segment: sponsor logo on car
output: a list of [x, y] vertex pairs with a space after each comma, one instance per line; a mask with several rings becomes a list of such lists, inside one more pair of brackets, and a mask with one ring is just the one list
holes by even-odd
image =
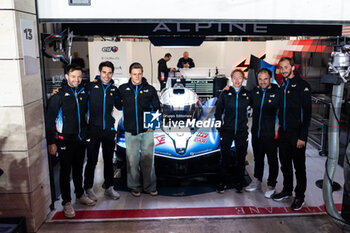
[[198, 137], [206, 138], [208, 135], [208, 133], [200, 132], [198, 132], [197, 134], [197, 138]]
[[165, 135], [163, 134], [164, 135], [155, 136], [154, 138], [155, 146], [157, 146], [165, 143]]
[[193, 140], [198, 143], [205, 144], [206, 143], [208, 139], [206, 139], [201, 137], [197, 137]]

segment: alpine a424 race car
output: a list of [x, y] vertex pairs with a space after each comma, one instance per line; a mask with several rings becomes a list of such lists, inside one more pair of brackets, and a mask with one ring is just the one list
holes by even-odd
[[[157, 177], [168, 177], [179, 178], [195, 176], [199, 176], [215, 174], [218, 168], [220, 156], [220, 140], [219, 133], [215, 128], [222, 122], [217, 122], [214, 117], [215, 109], [216, 97], [207, 99], [202, 106], [197, 95], [192, 89], [184, 87], [182, 84], [175, 84], [174, 87], [165, 89], [161, 93], [160, 99], [161, 105], [161, 113], [160, 128], [154, 130], [155, 154], [155, 166]], [[125, 137], [123, 125], [123, 118], [118, 122], [116, 153], [118, 161], [125, 161]], [[234, 150], [234, 143], [231, 148]]]

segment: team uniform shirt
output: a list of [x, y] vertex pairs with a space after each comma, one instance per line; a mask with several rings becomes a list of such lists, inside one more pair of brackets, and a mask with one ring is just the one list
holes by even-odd
[[247, 124], [248, 122], [248, 114], [247, 109], [250, 104], [251, 99], [249, 94], [243, 86], [238, 92], [232, 87], [227, 91], [223, 91], [219, 97], [216, 106], [215, 116], [216, 120], [222, 121], [221, 127], [217, 130], [228, 132], [234, 132], [235, 136], [239, 132], [247, 132], [248, 128]]
[[251, 132], [259, 138], [266, 136], [275, 136], [275, 126], [276, 122], [277, 112], [279, 108], [280, 100], [280, 90], [276, 85], [272, 85], [268, 90], [268, 88], [264, 90], [258, 87], [256, 87], [252, 90], [250, 94], [252, 99], [251, 100], [253, 111], [253, 118]]
[[130, 78], [128, 83], [123, 84], [119, 87], [120, 95], [122, 100], [123, 108], [123, 120], [125, 131], [131, 133], [134, 135], [148, 131], [144, 127], [144, 112], [156, 111], [160, 108], [160, 104], [156, 89], [151, 85], [147, 82], [145, 78], [142, 78], [142, 83], [139, 85], [133, 85]]
[[122, 110], [120, 95], [118, 88], [114, 85], [114, 81], [112, 79], [108, 85], [105, 85], [104, 86], [98, 75], [95, 82], [91, 82], [86, 85], [87, 90], [89, 95], [89, 127], [92, 127], [104, 130], [115, 130], [114, 128], [115, 120], [112, 114], [114, 105], [118, 110]]
[[86, 121], [86, 114], [87, 108], [88, 94], [84, 87], [80, 85], [76, 88], [69, 87], [66, 82], [63, 82], [61, 87], [57, 93], [51, 97], [48, 104], [47, 117], [47, 139], [48, 145], [54, 144], [57, 137], [60, 139], [76, 139], [83, 140], [86, 136], [86, 130], [87, 126]]
[[299, 136], [298, 139], [306, 141], [308, 136], [308, 128], [310, 123], [311, 117], [311, 110], [312, 106], [311, 101], [311, 90], [310, 85], [297, 74], [291, 79], [284, 80], [281, 86], [280, 95], [280, 102], [279, 119], [280, 129], [283, 132], [297, 132]]

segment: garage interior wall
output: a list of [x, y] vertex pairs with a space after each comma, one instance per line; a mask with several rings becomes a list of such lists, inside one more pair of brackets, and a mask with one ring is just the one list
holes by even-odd
[[[266, 44], [265, 42], [237, 42], [231, 41], [219, 42], [205, 41], [201, 46], [191, 47], [157, 47], [150, 44], [150, 42], [136, 42], [126, 41], [126, 61], [127, 67], [134, 62], [138, 62], [142, 64], [144, 68], [144, 75], [151, 83], [153, 70], [153, 80], [152, 84], [159, 90], [159, 83], [157, 78], [158, 70], [158, 60], [164, 57], [164, 55], [168, 52], [172, 54], [172, 58], [167, 64], [168, 68], [176, 67], [178, 61], [183, 55], [183, 51], [188, 51], [190, 57], [194, 60], [196, 67], [218, 68], [224, 72], [228, 78], [233, 69], [245, 59], [247, 59], [245, 64], [249, 64], [250, 56], [252, 54], [259, 57], [265, 54]], [[90, 79], [93, 79], [98, 73], [98, 64], [94, 63], [95, 53], [89, 49], [90, 68]]]
[[[41, 80], [40, 65], [37, 31], [35, 0], [1, 0], [0, 5], [0, 16], [2, 20], [0, 24], [0, 137], [0, 168], [5, 172], [0, 177], [0, 217], [26, 217], [27, 228], [30, 233], [36, 231], [43, 222], [48, 214], [51, 201], [46, 143], [44, 132], [43, 105]], [[27, 58], [22, 47], [23, 39], [23, 30], [21, 26], [24, 21], [28, 22], [32, 25], [29, 37], [36, 46], [33, 52], [37, 55], [30, 60], [30, 67], [26, 66]], [[32, 72], [27, 72], [29, 67]]]

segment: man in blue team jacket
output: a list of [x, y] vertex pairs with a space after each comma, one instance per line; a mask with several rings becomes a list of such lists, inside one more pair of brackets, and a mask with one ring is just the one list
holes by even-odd
[[113, 189], [113, 157], [115, 145], [115, 137], [116, 131], [114, 127], [115, 120], [112, 114], [114, 105], [117, 109], [121, 110], [121, 103], [118, 89], [114, 84], [112, 78], [114, 70], [114, 64], [108, 61], [106, 61], [99, 64], [99, 76], [96, 77], [95, 81], [91, 82], [86, 85], [89, 95], [89, 119], [87, 145], [87, 163], [85, 168], [84, 181], [84, 188], [89, 198], [97, 202], [97, 198], [93, 190], [95, 168], [98, 160], [100, 146], [102, 143], [102, 152], [104, 163], [105, 195], [115, 200], [119, 199], [120, 195]]
[[124, 84], [119, 87], [121, 97], [123, 105], [123, 114], [125, 133], [126, 152], [127, 162], [127, 185], [131, 190], [132, 195], [138, 198], [143, 190], [153, 196], [158, 194], [156, 187], [156, 179], [154, 165], [154, 137], [153, 130], [144, 128], [144, 112], [156, 111], [160, 108], [160, 104], [156, 89], [151, 85], [147, 81], [143, 76], [143, 68], [141, 64], [137, 63], [132, 63], [129, 68], [130, 78], [129, 82]]
[[60, 188], [62, 195], [63, 214], [68, 218], [75, 218], [75, 212], [71, 203], [70, 174], [72, 172], [77, 202], [88, 205], [95, 205], [95, 202], [90, 199], [84, 194], [84, 190], [82, 186], [82, 180], [83, 164], [85, 156], [85, 148], [86, 130], [87, 126], [85, 118], [87, 109], [88, 93], [81, 84], [82, 78], [82, 67], [72, 64], [67, 66], [65, 75], [66, 81], [62, 83], [62, 86], [57, 93], [52, 96], [48, 103], [47, 116], [47, 128], [46, 126], [48, 149], [50, 154], [54, 156], [58, 150], [60, 161]]

